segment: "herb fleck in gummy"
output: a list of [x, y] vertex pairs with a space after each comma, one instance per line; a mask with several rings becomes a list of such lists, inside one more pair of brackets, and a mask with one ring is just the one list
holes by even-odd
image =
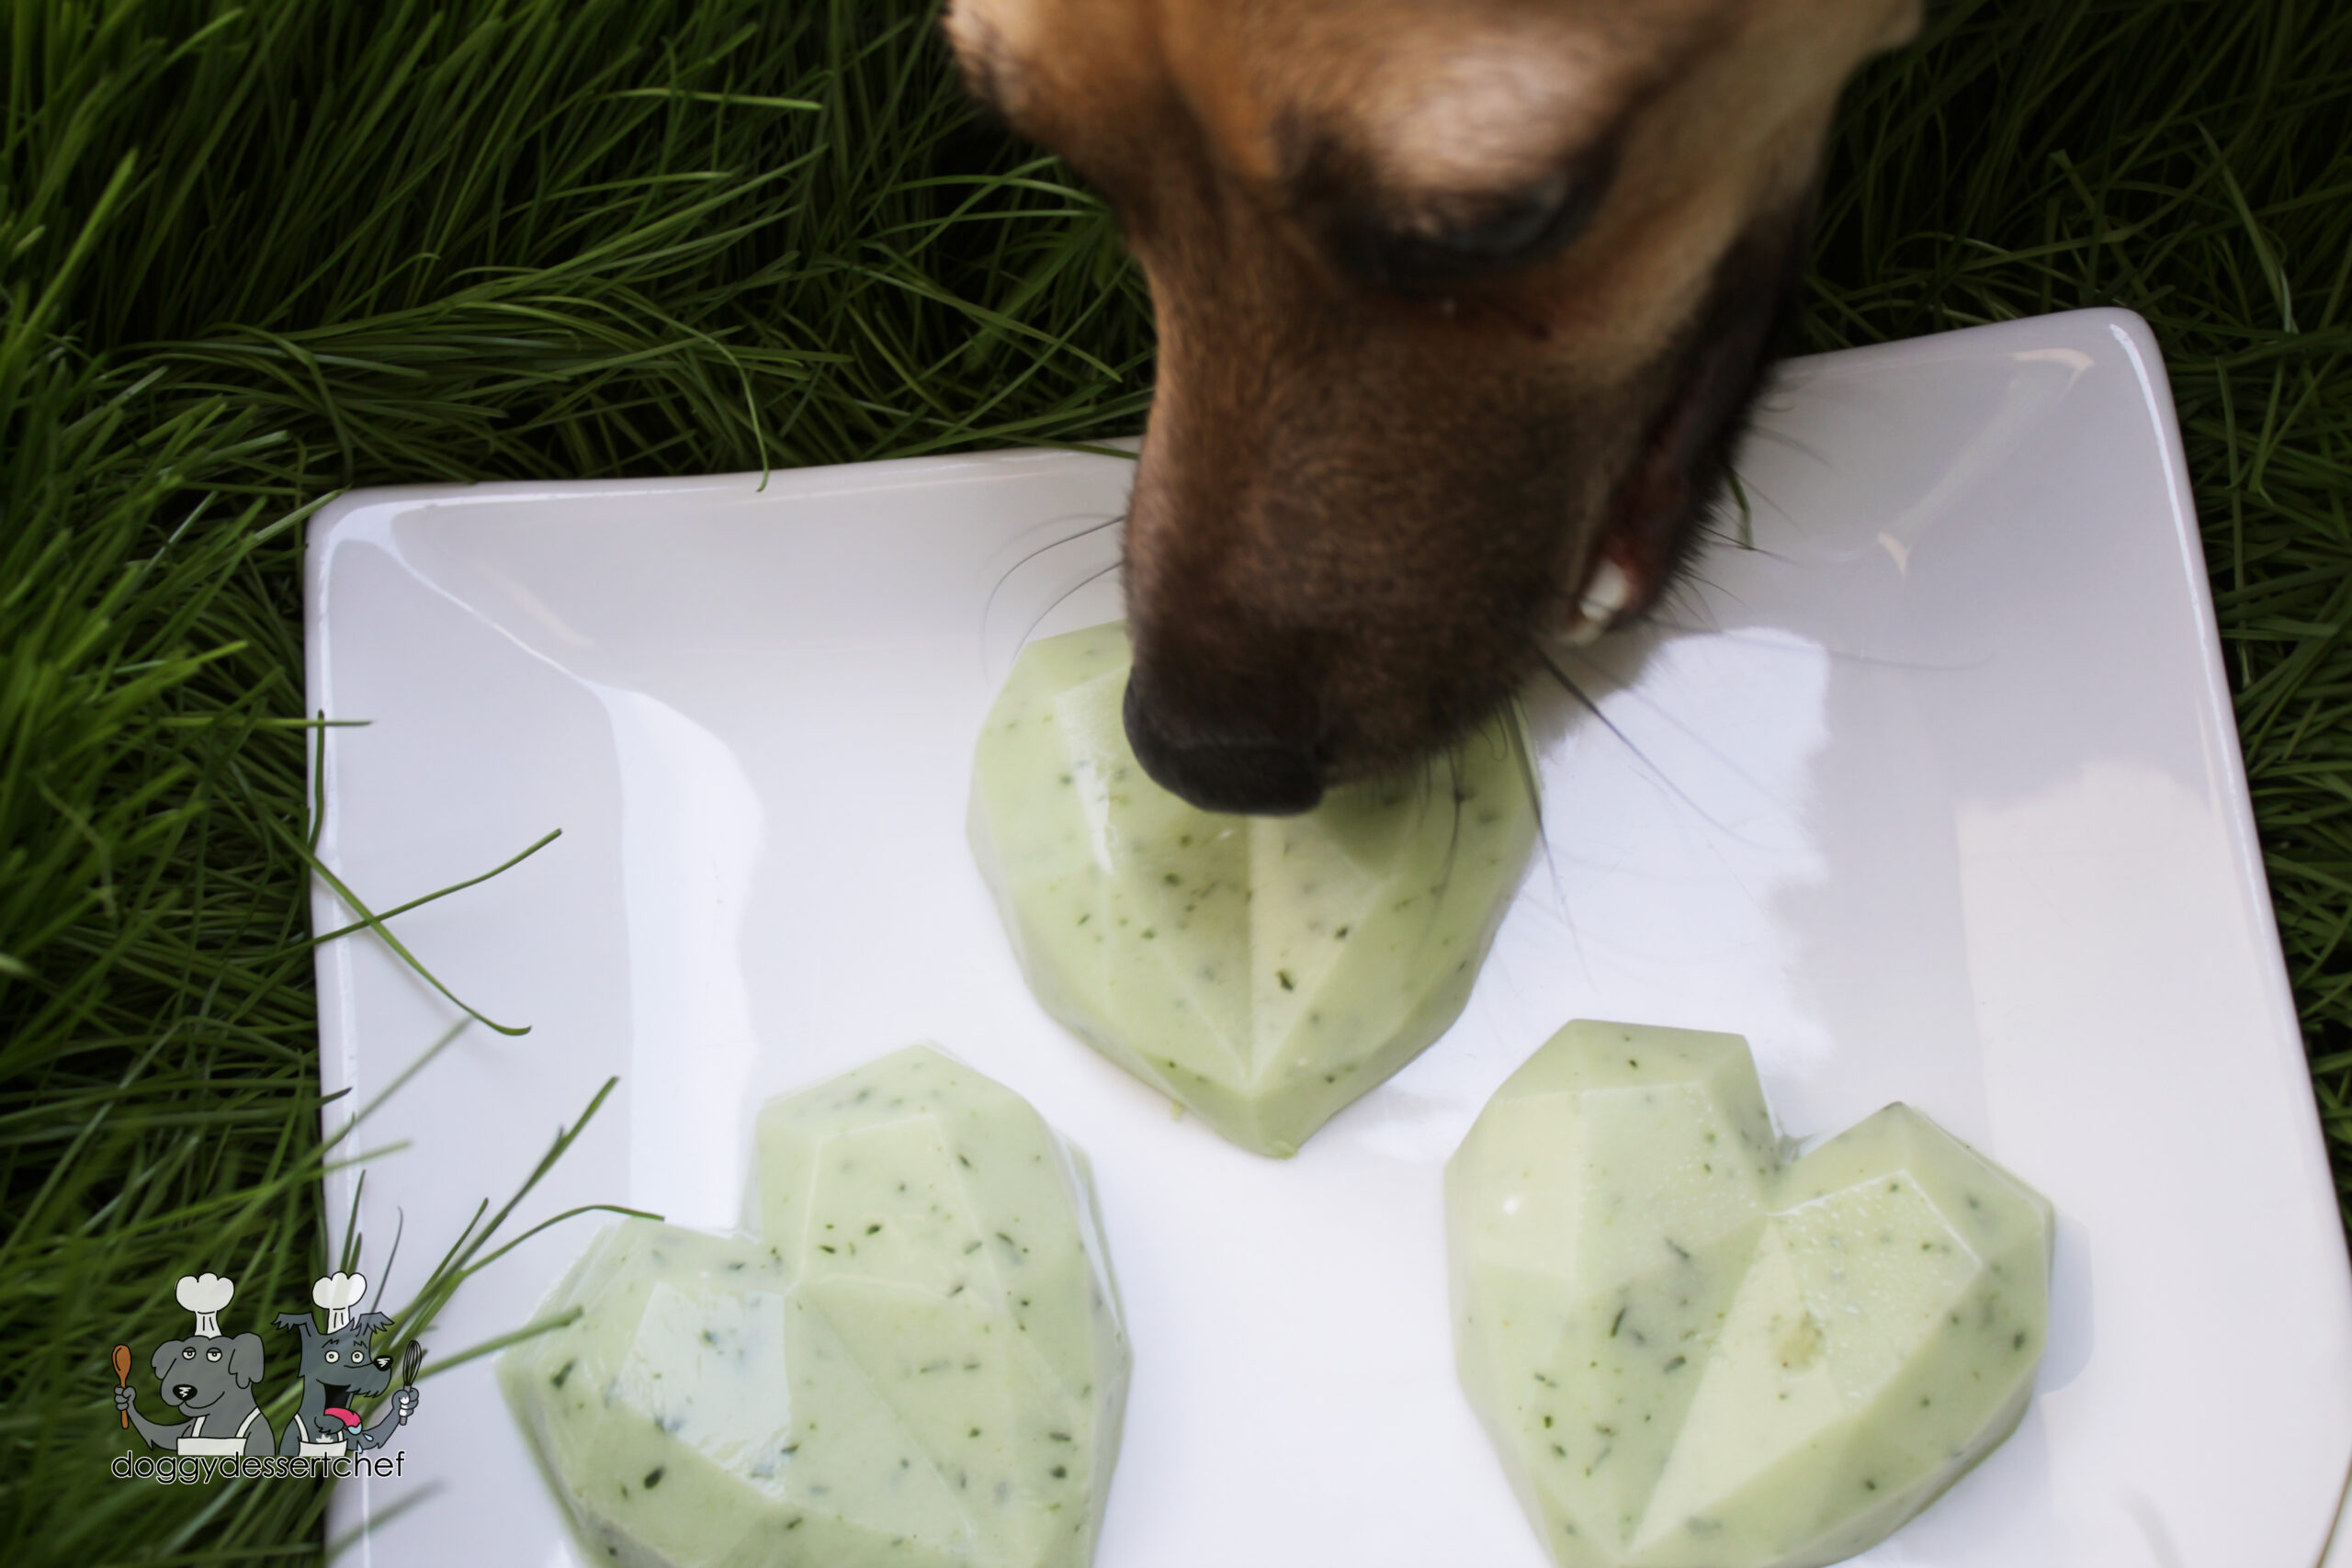
[[1036, 642], [1023, 651], [981, 733], [975, 758], [968, 834], [1031, 989], [1046, 1010], [1113, 1061], [1194, 1111], [1228, 1140], [1261, 1153], [1286, 1156], [1338, 1111], [1386, 1079], [1442, 1033], [1459, 1014], [1534, 841], [1536, 819], [1527, 761], [1514, 724], [1498, 721], [1412, 776], [1341, 787], [1304, 817], [1252, 818], [1204, 813], [1148, 781], [1128, 750], [1121, 712], [1130, 655], [1124, 626], [1113, 624]]
[[1083, 1161], [1015, 1094], [940, 1053], [918, 1046], [765, 1106], [760, 1115], [748, 1236], [719, 1236], [634, 1219], [601, 1232], [541, 1312], [578, 1319], [507, 1351], [498, 1367], [502, 1388], [596, 1559], [664, 1568], [1086, 1568], [1118, 1444], [1129, 1357]]
[[1907, 1107], [1893, 1104], [1785, 1166], [1747, 1046], [1737, 1036], [1578, 1021], [1563, 1029], [1499, 1089], [1447, 1168], [1447, 1201], [1458, 1373], [1532, 1523], [1562, 1568], [1807, 1568], [1865, 1551], [1913, 1517], [2010, 1434], [2025, 1413], [2046, 1333], [2052, 1213], [2047, 1201]]

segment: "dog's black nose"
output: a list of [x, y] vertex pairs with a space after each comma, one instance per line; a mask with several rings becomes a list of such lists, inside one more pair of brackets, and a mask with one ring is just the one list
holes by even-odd
[[1294, 740], [1239, 728], [1178, 738], [1170, 734], [1131, 678], [1123, 704], [1125, 728], [1134, 753], [1152, 780], [1200, 809], [1231, 814], [1293, 815], [1308, 811], [1319, 802], [1324, 789], [1321, 764], [1312, 740]]
[[186, 1383], [174, 1384], [171, 1392], [174, 1401], [183, 1403], [193, 1398], [198, 1392], [196, 1385]]

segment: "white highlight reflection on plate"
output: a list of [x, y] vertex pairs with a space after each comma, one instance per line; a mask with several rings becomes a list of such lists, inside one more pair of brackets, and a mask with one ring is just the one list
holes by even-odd
[[630, 1202], [685, 1225], [724, 1230], [736, 1224], [748, 1168], [748, 1151], [706, 1139], [707, 1129], [729, 1126], [746, 1093], [755, 1047], [742, 936], [744, 914], [765, 845], [765, 818], [757, 795], [729, 746], [684, 715], [642, 693], [582, 682], [605, 705], [613, 728], [623, 796], [622, 885], [628, 919], [631, 1040]]
[[[379, 1112], [362, 1214], [371, 1261], [404, 1215], [397, 1303], [484, 1196], [502, 1200], [609, 1074], [622, 1088], [516, 1223], [590, 1201], [632, 1202], [708, 1226], [732, 1222], [757, 1101], [918, 1039], [933, 1039], [1029, 1097], [1091, 1155], [1137, 1356], [1125, 1442], [1099, 1560], [1104, 1568], [1544, 1562], [1453, 1381], [1439, 1170], [1488, 1093], [1566, 1018], [1617, 1017], [1747, 1033], [1784, 1131], [1814, 1135], [1903, 1098], [2042, 1188], [2061, 1213], [2053, 1329], [2034, 1406], [2015, 1439], [1865, 1562], [1878, 1568], [2308, 1567], [2318, 1557], [2352, 1457], [2352, 1292], [2255, 841], [2160, 358], [2136, 318], [2094, 310], [1792, 364], [1741, 461], [1758, 548], [1712, 550], [1656, 626], [1583, 649], [1567, 667], [1598, 715], [1556, 691], [1534, 699], [1548, 842], [1454, 1031], [1282, 1165], [1236, 1152], [1061, 1033], [1025, 994], [962, 839], [971, 735], [1023, 637], [1115, 615], [1120, 459], [1032, 452], [703, 480], [357, 492], [313, 525], [309, 604], [311, 701], [334, 716], [325, 771], [330, 863], [380, 908], [481, 873], [555, 826], [564, 838], [508, 874], [400, 918], [402, 936], [469, 1003], [534, 1029], [520, 1041], [473, 1032]], [[428, 1381], [401, 1479], [345, 1488], [336, 1527], [383, 1520], [353, 1556], [367, 1564], [573, 1561], [559, 1517], [480, 1361]], [[365, 1100], [447, 1027], [453, 1010], [370, 942], [322, 950], [322, 1077]], [[473, 1280], [427, 1338], [440, 1355], [516, 1325], [590, 1233], [573, 1221]]]

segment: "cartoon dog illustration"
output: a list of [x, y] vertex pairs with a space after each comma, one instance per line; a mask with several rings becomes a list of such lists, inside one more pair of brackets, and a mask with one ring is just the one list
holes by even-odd
[[117, 1404], [152, 1448], [190, 1456], [266, 1456], [273, 1451], [275, 1436], [252, 1391], [265, 1374], [265, 1349], [260, 1336], [250, 1332], [232, 1337], [220, 1335], [218, 1317], [234, 1295], [233, 1281], [208, 1272], [179, 1279], [175, 1294], [180, 1305], [195, 1314], [195, 1327], [189, 1337], [166, 1342], [154, 1351], [151, 1364], [165, 1402], [188, 1418], [170, 1424], [153, 1422], [136, 1408], [136, 1391], [127, 1385], [117, 1388]]
[[415, 1410], [422, 1397], [413, 1386], [401, 1387], [373, 1427], [364, 1427], [351, 1405], [356, 1398], [380, 1395], [391, 1382], [391, 1358], [372, 1356], [370, 1343], [375, 1333], [393, 1326], [393, 1319], [380, 1313], [351, 1314], [368, 1286], [365, 1275], [335, 1273], [316, 1280], [312, 1290], [313, 1302], [327, 1314], [325, 1333], [320, 1333], [310, 1312], [279, 1314], [275, 1325], [298, 1332], [300, 1339], [301, 1402], [279, 1442], [279, 1453], [310, 1458], [339, 1458], [380, 1446]]

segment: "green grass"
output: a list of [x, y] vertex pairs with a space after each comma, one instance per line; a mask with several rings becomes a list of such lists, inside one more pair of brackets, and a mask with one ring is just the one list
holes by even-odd
[[[1134, 431], [1148, 401], [1148, 314], [1107, 216], [1052, 164], [970, 121], [919, 6], [752, 0], [466, 0], [436, 7], [383, 0], [18, 0], [0, 51], [0, 1562], [216, 1563], [322, 1555], [323, 1493], [293, 1483], [180, 1490], [112, 1483], [111, 1344], [148, 1345], [179, 1321], [161, 1283], [200, 1263], [237, 1277], [243, 1302], [294, 1303], [326, 1258], [322, 1147], [305, 879], [299, 556], [305, 511], [353, 483], [733, 470]], [[1951, 0], [1921, 49], [1872, 70], [1850, 98], [1833, 170], [1809, 333], [1824, 347], [2081, 305], [2125, 304], [2154, 322], [2179, 399], [2270, 874], [2341, 1192], [2352, 1159], [2352, 660], [2343, 632], [2352, 610], [2352, 9], [2314, 0]]]

